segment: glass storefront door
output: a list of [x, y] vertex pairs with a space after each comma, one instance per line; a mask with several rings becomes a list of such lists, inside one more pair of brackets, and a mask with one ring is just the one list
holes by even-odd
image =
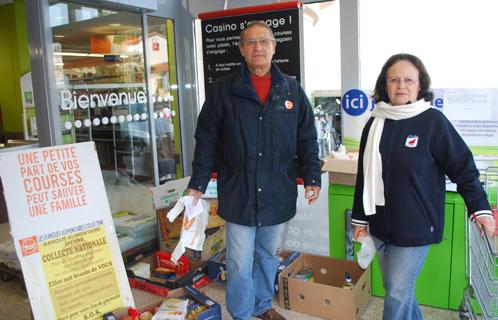
[[176, 67], [173, 43], [174, 37], [172, 20], [155, 17], [148, 17], [148, 61], [151, 67], [150, 82], [150, 89], [152, 93], [152, 101], [154, 113], [154, 117], [158, 163], [159, 178], [161, 183], [182, 176], [180, 138], [179, 123], [178, 100], [178, 87], [176, 75]]
[[[169, 19], [151, 17], [147, 19], [149, 30], [146, 42], [148, 57], [147, 63], [151, 66], [151, 103], [149, 104], [146, 83], [144, 53], [144, 40], [142, 36], [142, 18], [138, 13], [93, 7], [80, 3], [65, 1], [56, 1], [50, 7], [57, 95], [60, 109], [63, 143], [90, 141], [95, 142], [112, 212], [129, 211], [143, 213], [151, 210], [149, 189], [154, 183], [154, 166], [158, 165], [159, 179], [165, 181], [181, 177], [179, 129], [176, 79], [174, 63], [174, 51], [172, 35], [173, 23]], [[150, 123], [154, 124], [157, 150], [153, 150]], [[153, 120], [149, 119], [149, 106], [153, 108]], [[158, 163], [153, 163], [153, 155], [157, 151]]]

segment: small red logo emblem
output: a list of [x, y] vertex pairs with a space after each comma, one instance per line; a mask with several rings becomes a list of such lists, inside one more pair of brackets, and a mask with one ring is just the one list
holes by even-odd
[[405, 142], [405, 146], [411, 148], [415, 148], [417, 146], [419, 137], [415, 135], [409, 135], [406, 140]]
[[36, 236], [32, 236], [27, 238], [19, 240], [20, 245], [22, 253], [23, 256], [27, 256], [38, 252], [38, 245], [37, 241]]
[[286, 109], [291, 110], [293, 107], [294, 106], [292, 101], [286, 100], [285, 103], [285, 107]]

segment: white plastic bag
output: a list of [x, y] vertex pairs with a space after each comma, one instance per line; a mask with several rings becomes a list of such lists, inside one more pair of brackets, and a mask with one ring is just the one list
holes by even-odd
[[360, 236], [362, 237], [358, 237], [357, 241], [361, 243], [361, 249], [358, 251], [357, 256], [359, 266], [363, 269], [367, 269], [374, 257], [376, 253], [375, 243], [374, 243], [373, 239], [369, 236]]
[[170, 222], [173, 222], [175, 218], [185, 210], [179, 243], [173, 251], [171, 260], [176, 264], [178, 260], [183, 254], [185, 252], [185, 248], [190, 248], [194, 250], [202, 251], [205, 238], [205, 230], [208, 224], [210, 206], [208, 202], [200, 198], [195, 206], [193, 203], [195, 199], [191, 196], [184, 196], [179, 199], [174, 207], [168, 212], [167, 217]]

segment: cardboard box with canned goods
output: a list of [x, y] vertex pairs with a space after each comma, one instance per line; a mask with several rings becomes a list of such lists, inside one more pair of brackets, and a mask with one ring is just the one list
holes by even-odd
[[[206, 237], [204, 242], [202, 251], [198, 251], [187, 248], [183, 255], [192, 260], [200, 260], [207, 261], [224, 249], [226, 245], [226, 236], [225, 227], [219, 227], [206, 230]], [[166, 240], [162, 241], [161, 246], [161, 250], [173, 252], [179, 242], [179, 238], [173, 238]]]
[[[194, 260], [190, 261], [189, 272], [180, 276], [168, 278], [168, 279], [156, 276], [155, 271], [158, 266], [155, 254], [144, 258], [139, 261], [149, 265], [150, 270], [148, 273], [150, 277], [145, 277], [135, 273], [132, 266], [127, 267], [128, 278], [133, 280], [129, 282], [134, 287], [150, 291], [165, 292], [160, 288], [174, 289], [188, 285], [193, 285], [200, 279], [208, 274], [207, 261], [198, 261]], [[154, 287], [158, 287], [155, 290]]]
[[[150, 189], [153, 200], [153, 205], [156, 210], [157, 219], [160, 233], [159, 245], [161, 250], [165, 250], [165, 242], [179, 237], [180, 235], [183, 223], [183, 213], [177, 217], [172, 223], [166, 217], [168, 213], [173, 207], [179, 199], [183, 196], [188, 184], [190, 177], [186, 177], [178, 180], [168, 182], [162, 185]], [[206, 229], [216, 228], [224, 225], [225, 223], [223, 219], [217, 214], [218, 210], [218, 200], [215, 198], [209, 199], [202, 199], [210, 204], [208, 224]]]
[[[195, 307], [202, 307], [202, 311], [195, 313], [195, 319], [200, 320], [217, 319], [221, 319], [221, 307], [217, 302], [206, 296], [196, 289], [186, 285], [185, 287], [174, 290], [168, 292], [167, 298], [185, 298], [190, 300]], [[105, 315], [103, 319], [106, 320], [111, 320], [121, 319], [128, 315], [128, 311], [127, 308], [123, 308]], [[153, 310], [159, 307], [165, 298], [161, 298], [137, 309], [138, 311], [143, 312], [150, 310]]]
[[[226, 250], [224, 249], [210, 259], [208, 263], [208, 274], [211, 279], [223, 282], [226, 282], [227, 278], [227, 270], [225, 260]], [[275, 292], [278, 292], [278, 274], [282, 271], [293, 261], [301, 254], [300, 252], [283, 250], [278, 254], [280, 260], [277, 268], [277, 272], [275, 282]]]
[[[355, 320], [359, 319], [371, 296], [371, 274], [370, 267], [365, 270], [361, 269], [356, 262], [345, 260], [338, 260], [327, 257], [307, 254], [302, 254], [279, 274], [279, 304], [283, 308], [327, 319]], [[300, 279], [295, 276], [303, 269], [312, 270], [312, 274], [313, 282]], [[354, 286], [351, 290], [342, 287], [346, 272], [350, 273]]]

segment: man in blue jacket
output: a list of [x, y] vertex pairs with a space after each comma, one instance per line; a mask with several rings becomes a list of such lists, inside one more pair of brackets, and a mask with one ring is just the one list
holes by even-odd
[[228, 310], [234, 319], [249, 320], [253, 315], [260, 319], [286, 319], [272, 308], [277, 261], [276, 255], [285, 223], [296, 214], [297, 189], [295, 167], [297, 162], [304, 181], [306, 199], [312, 204], [319, 196], [321, 182], [316, 131], [312, 109], [303, 90], [295, 79], [282, 73], [271, 61], [277, 45], [271, 28], [261, 21], [252, 21], [241, 31], [239, 49], [244, 59], [240, 71], [217, 80], [200, 113], [195, 134], [196, 143], [192, 174], [187, 193], [197, 199], [204, 193], [213, 170], [218, 173], [218, 214], [226, 220], [227, 250], [226, 258], [228, 275], [226, 301]]

